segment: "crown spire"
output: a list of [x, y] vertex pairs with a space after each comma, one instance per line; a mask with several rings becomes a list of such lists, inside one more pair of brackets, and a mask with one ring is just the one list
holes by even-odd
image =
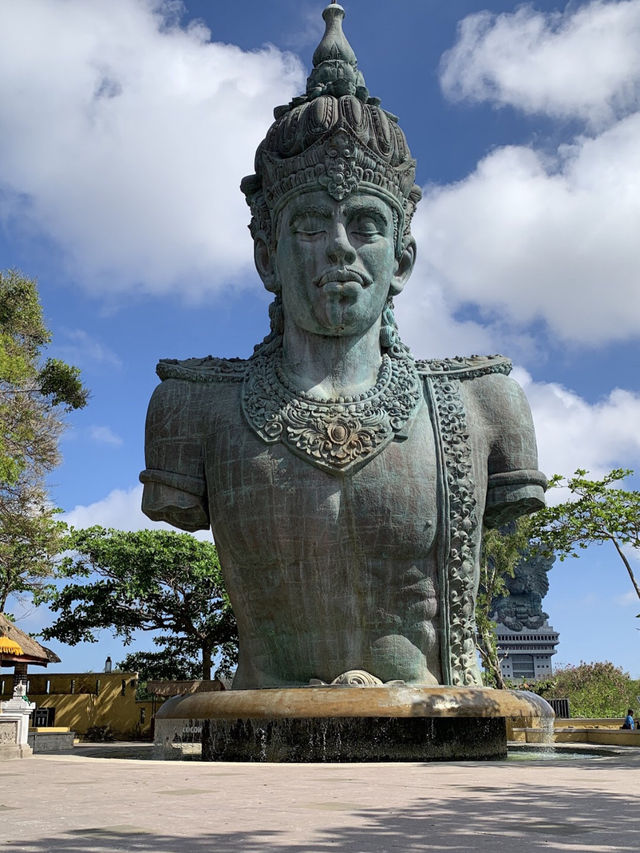
[[367, 101], [368, 93], [363, 76], [357, 67], [357, 58], [342, 29], [342, 22], [345, 16], [345, 9], [334, 0], [321, 12], [325, 23], [325, 33], [313, 55], [313, 69], [307, 81], [307, 97], [311, 99], [324, 94], [331, 94], [335, 96], [354, 94], [362, 101]]
[[322, 15], [326, 26], [324, 35], [313, 55], [313, 62], [314, 68], [326, 61], [334, 60], [346, 62], [355, 67], [357, 63], [355, 54], [346, 38], [342, 28], [342, 22], [345, 16], [345, 9], [335, 1], [324, 9]]

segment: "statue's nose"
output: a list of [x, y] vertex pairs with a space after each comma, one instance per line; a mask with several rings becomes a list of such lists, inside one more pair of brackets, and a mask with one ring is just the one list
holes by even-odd
[[330, 232], [327, 248], [327, 256], [333, 263], [340, 264], [349, 264], [354, 262], [357, 256], [355, 250], [350, 241], [345, 227], [343, 223], [338, 222]]

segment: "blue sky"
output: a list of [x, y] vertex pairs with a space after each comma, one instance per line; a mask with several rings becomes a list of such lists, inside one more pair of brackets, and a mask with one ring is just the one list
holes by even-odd
[[[50, 477], [52, 497], [76, 526], [152, 527], [139, 512], [144, 417], [159, 357], [248, 356], [267, 330], [267, 297], [253, 268], [248, 211], [238, 187], [271, 120], [272, 108], [301, 92], [322, 30], [322, 0], [247, 0], [243, 2], [124, 0], [24, 0], [0, 5], [0, 268], [16, 267], [38, 280], [47, 319], [54, 334], [52, 354], [78, 365], [93, 395], [86, 410], [71, 417], [62, 444], [64, 462]], [[585, 467], [598, 476], [616, 465], [640, 470], [640, 393], [638, 382], [640, 319], [640, 51], [640, 0], [515, 3], [495, 0], [345, 0], [347, 33], [372, 94], [399, 117], [415, 158], [425, 196], [414, 219], [419, 258], [413, 277], [396, 303], [400, 330], [417, 357], [503, 352], [511, 356], [533, 407], [542, 469], [549, 474]], [[552, 569], [545, 607], [561, 637], [556, 663], [610, 659], [639, 677], [637, 604], [622, 565], [612, 549], [600, 547]], [[57, 670], [100, 670], [106, 656], [122, 657], [121, 645], [105, 635], [99, 644], [70, 648], [51, 643], [63, 659]], [[26, 631], [41, 627], [48, 615], [15, 601], [12, 608]]]

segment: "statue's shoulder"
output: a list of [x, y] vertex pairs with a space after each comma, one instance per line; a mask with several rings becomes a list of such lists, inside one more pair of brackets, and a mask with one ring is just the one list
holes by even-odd
[[487, 356], [474, 355], [467, 357], [456, 357], [444, 359], [418, 360], [415, 364], [420, 375], [434, 379], [443, 379], [470, 380], [491, 375], [499, 375], [508, 376], [512, 368], [512, 364], [509, 359], [501, 355], [493, 355]]
[[203, 358], [193, 358], [184, 360], [170, 359], [160, 359], [155, 371], [161, 380], [175, 379], [193, 383], [239, 383], [243, 381], [249, 364], [248, 360], [239, 358], [217, 358], [209, 356]]
[[[242, 359], [226, 359], [209, 357], [182, 360], [164, 359], [157, 364], [156, 371], [161, 380], [152, 393], [147, 412], [147, 446], [158, 441], [175, 440], [177, 436], [189, 436], [189, 442], [196, 437], [215, 431], [225, 413], [234, 412], [238, 408], [230, 403], [239, 393], [248, 362]], [[192, 448], [191, 453], [197, 452]]]

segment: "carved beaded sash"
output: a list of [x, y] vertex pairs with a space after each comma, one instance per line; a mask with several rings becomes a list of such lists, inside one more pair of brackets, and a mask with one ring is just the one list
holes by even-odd
[[417, 362], [417, 368], [424, 381], [425, 393], [430, 404], [438, 457], [440, 549], [438, 556], [439, 602], [440, 606], [442, 675], [444, 683], [456, 686], [482, 685], [476, 656], [475, 631], [475, 591], [480, 528], [477, 512], [476, 485], [473, 478], [471, 445], [466, 413], [461, 391], [461, 382], [492, 373], [509, 374], [512, 364], [502, 356], [485, 357], [472, 357]]
[[267, 443], [281, 442], [290, 450], [318, 468], [335, 475], [356, 469], [378, 454], [396, 437], [406, 437], [404, 430], [423, 398], [422, 385], [413, 359], [383, 356], [377, 384], [364, 394], [327, 400], [293, 388], [282, 371], [280, 351], [250, 360], [242, 392], [242, 408], [249, 426]]

